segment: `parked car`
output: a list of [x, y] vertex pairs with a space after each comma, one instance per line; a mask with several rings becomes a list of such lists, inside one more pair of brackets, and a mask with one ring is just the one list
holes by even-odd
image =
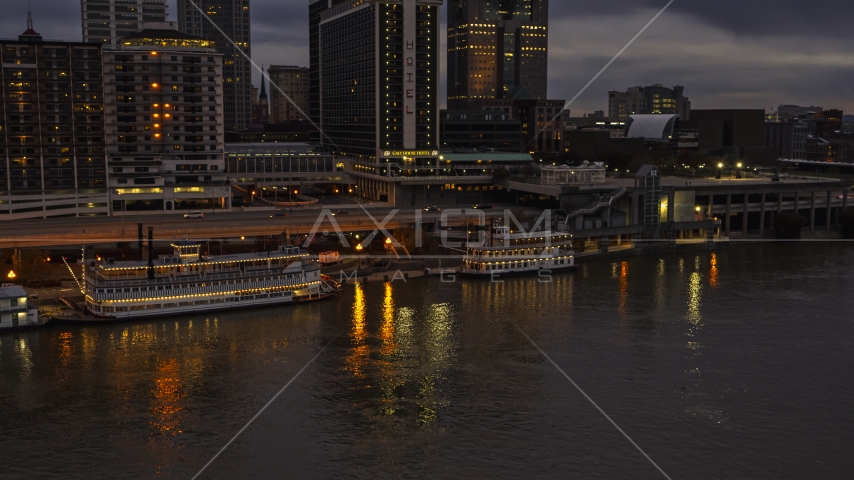
[[478, 204], [473, 206], [474, 209], [493, 209], [494, 207], [494, 205], [486, 204]]
[[429, 212], [438, 212], [442, 210], [437, 206], [430, 206], [425, 208], [424, 207], [424, 211]]
[[201, 211], [192, 211], [183, 215], [184, 218], [187, 219], [200, 218], [204, 218], [204, 213]]

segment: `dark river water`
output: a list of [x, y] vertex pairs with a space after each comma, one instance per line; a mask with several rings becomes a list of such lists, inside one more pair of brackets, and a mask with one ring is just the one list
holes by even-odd
[[515, 329], [514, 321], [672, 478], [849, 478], [854, 468], [854, 246], [840, 243], [735, 246], [721, 251], [590, 262], [545, 284], [534, 278], [510, 278], [500, 285], [478, 280], [441, 283], [435, 278], [347, 287], [340, 298], [322, 303], [214, 315], [88, 327], [61, 327], [0, 335], [0, 478], [192, 478], [325, 344], [329, 346], [199, 478], [344, 478], [367, 479], [452, 478], [662, 478], [661, 474]]

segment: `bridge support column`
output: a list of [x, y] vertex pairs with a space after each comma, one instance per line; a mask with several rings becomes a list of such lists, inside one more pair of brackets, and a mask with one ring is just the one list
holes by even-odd
[[764, 235], [765, 228], [766, 212], [766, 195], [764, 192], [760, 194], [760, 221], [759, 228], [760, 236]]
[[667, 219], [668, 223], [673, 223], [675, 216], [675, 191], [668, 192], [668, 204]]
[[810, 232], [813, 233], [815, 232], [815, 212], [816, 214], [815, 208], [816, 192], [812, 191], [810, 195]]
[[826, 217], [825, 221], [826, 231], [830, 231], [831, 227], [832, 217], [832, 192], [828, 191], [826, 194], [826, 213], [825, 217]]
[[745, 192], [743, 199], [743, 208], [742, 231], [742, 235], [747, 236], [749, 213], [749, 195]]
[[599, 238], [599, 249], [601, 253], [605, 256], [607, 256], [609, 248], [609, 239], [607, 235], [605, 235]]
[[731, 211], [731, 194], [726, 194], [726, 206], [724, 224], [724, 229], [726, 236], [730, 235]]

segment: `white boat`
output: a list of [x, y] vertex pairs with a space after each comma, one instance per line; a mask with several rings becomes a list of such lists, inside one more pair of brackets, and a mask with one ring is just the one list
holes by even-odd
[[572, 245], [572, 235], [567, 233], [553, 233], [549, 231], [529, 233], [513, 233], [508, 226], [494, 227], [481, 244], [467, 247], [463, 265], [458, 272], [464, 276], [495, 278], [503, 276], [547, 273], [573, 269], [575, 265], [575, 257]]
[[218, 256], [218, 257], [200, 255], [201, 243], [192, 241], [182, 241], [172, 244], [173, 252], [150, 261], [123, 261], [84, 259], [84, 276], [82, 283], [85, 300], [85, 315], [72, 316], [61, 319], [67, 321], [123, 320], [275, 305], [324, 299], [338, 293], [338, 285], [332, 280], [321, 275], [319, 266], [310, 259], [310, 254], [296, 247], [282, 246], [275, 251]]

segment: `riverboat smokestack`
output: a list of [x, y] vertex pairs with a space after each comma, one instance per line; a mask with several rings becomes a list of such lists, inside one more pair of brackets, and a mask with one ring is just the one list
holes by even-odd
[[154, 253], [153, 248], [154, 239], [153, 234], [153, 227], [148, 227], [148, 279], [153, 280], [154, 278], [154, 261], [153, 257]]
[[143, 233], [143, 224], [138, 222], [138, 260], [141, 261], [144, 259], [143, 242], [144, 238]]

